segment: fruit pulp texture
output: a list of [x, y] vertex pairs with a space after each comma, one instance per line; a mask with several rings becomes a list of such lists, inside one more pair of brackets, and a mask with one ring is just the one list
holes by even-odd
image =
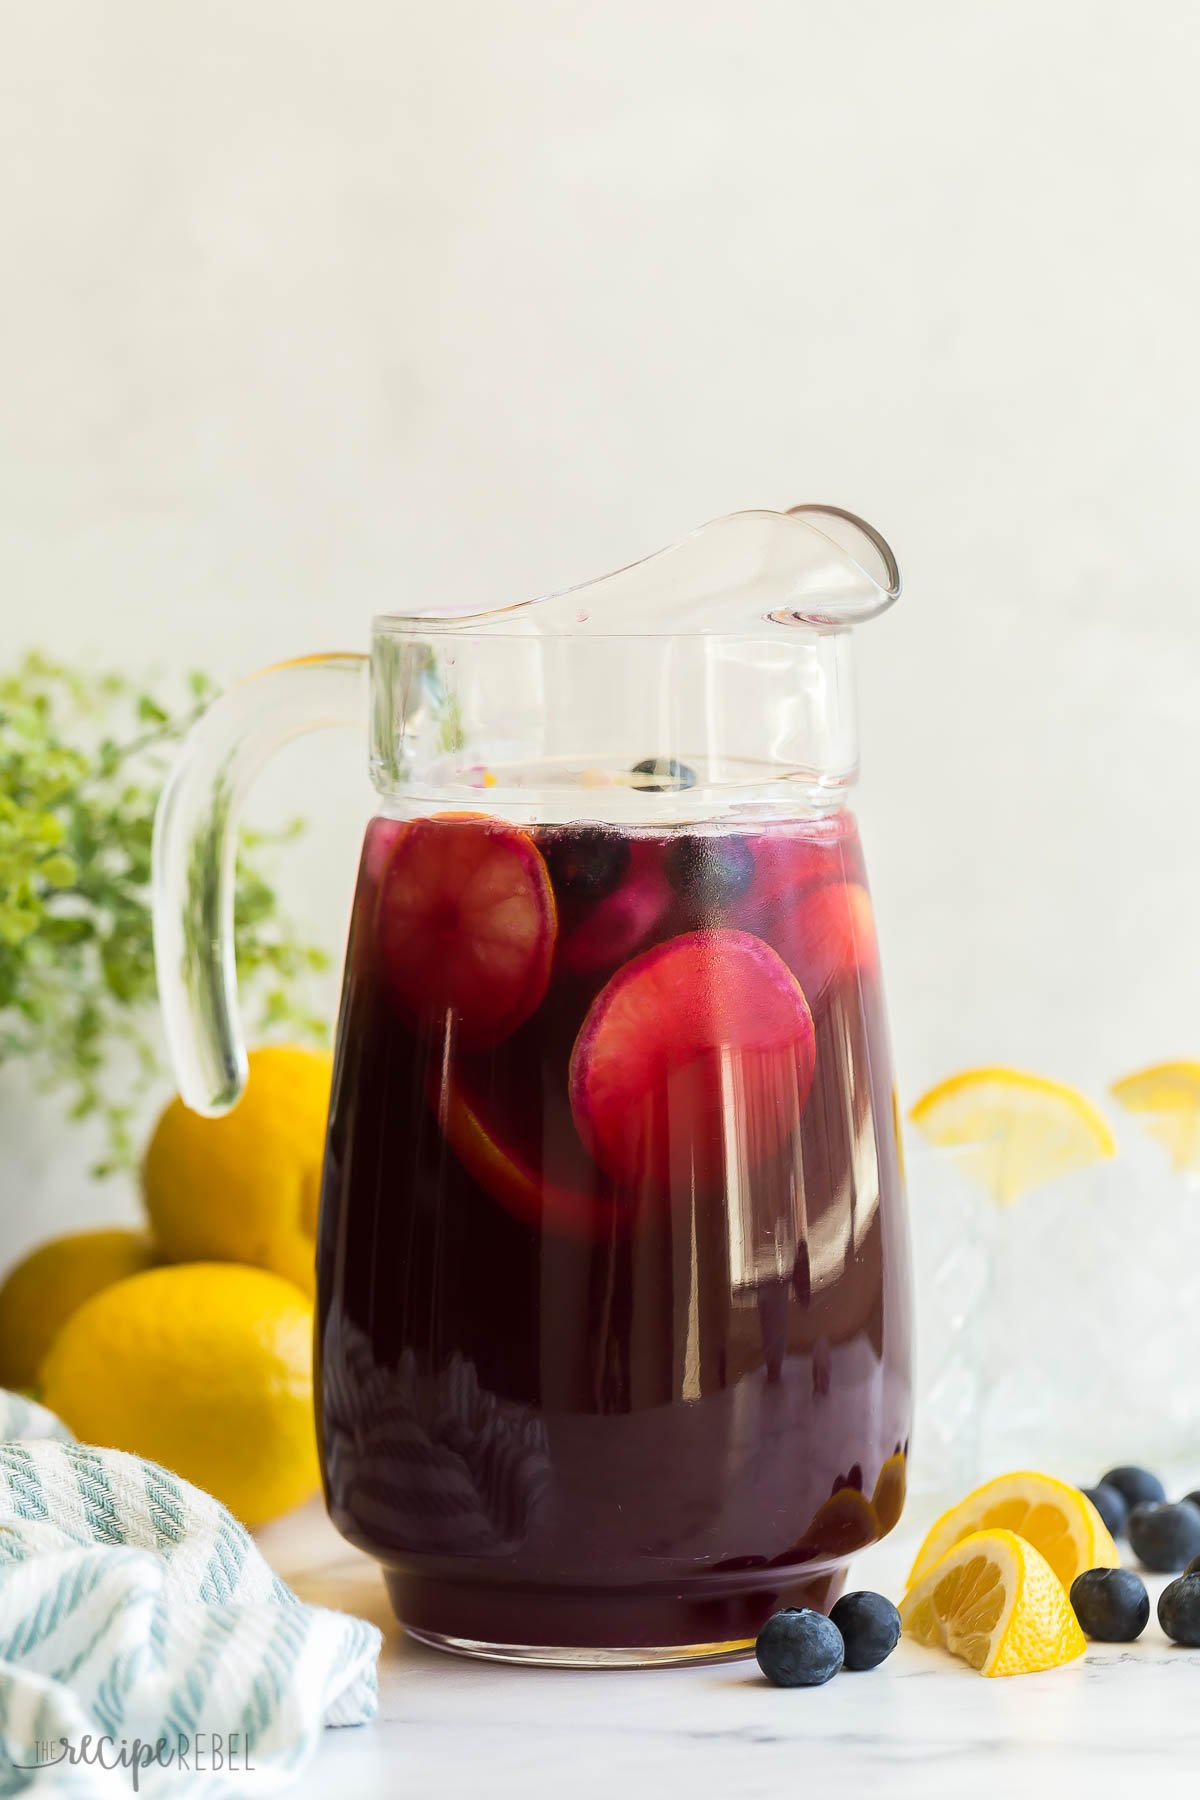
[[329, 1123], [318, 1252], [319, 1425], [328, 1505], [337, 1528], [384, 1563], [399, 1616], [419, 1631], [496, 1644], [647, 1648], [749, 1639], [781, 1604], [832, 1605], [847, 1558], [895, 1524], [903, 1499], [910, 1408], [908, 1259], [892, 1079], [873, 925], [856, 827], [846, 812], [826, 819], [649, 833], [594, 826], [517, 827], [464, 814], [369, 826], [351, 927]]

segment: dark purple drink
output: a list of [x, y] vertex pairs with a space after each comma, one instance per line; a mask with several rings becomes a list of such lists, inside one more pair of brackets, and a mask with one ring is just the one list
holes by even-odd
[[337, 1528], [383, 1563], [396, 1611], [413, 1634], [450, 1647], [539, 1660], [637, 1662], [731, 1653], [780, 1605], [831, 1605], [851, 1554], [895, 1524], [903, 1499], [909, 1416], [908, 1272], [892, 1081], [874, 930], [856, 829], [844, 811], [828, 818], [650, 832], [581, 825], [523, 828], [473, 815], [374, 821], [367, 833], [348, 956], [329, 1128], [318, 1255], [320, 1416], [327, 1499]]

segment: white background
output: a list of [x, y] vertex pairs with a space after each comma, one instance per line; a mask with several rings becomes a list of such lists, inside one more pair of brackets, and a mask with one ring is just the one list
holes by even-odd
[[[1199, 655], [1195, 560], [1200, 318], [1200, 13], [1180, 0], [1098, 5], [1093, 0], [615, 1], [587, 5], [535, 0], [42, 1], [5, 6], [0, 81], [0, 583], [5, 661], [28, 643], [135, 667], [206, 665], [222, 678], [303, 650], [364, 646], [371, 611], [435, 597], [518, 598], [601, 572], [733, 507], [823, 498], [860, 510], [894, 542], [908, 581], [902, 605], [862, 637], [864, 780], [861, 794], [905, 1097], [969, 1060], [1013, 1059], [1094, 1087], [1147, 1059], [1200, 1051]], [[332, 944], [339, 942], [366, 795], [360, 750], [349, 742], [293, 752], [261, 803], [308, 810], [315, 841], [286, 865], [292, 904]], [[87, 1186], [84, 1145], [0, 1075], [5, 1250], [66, 1222], [126, 1211], [131, 1197]]]

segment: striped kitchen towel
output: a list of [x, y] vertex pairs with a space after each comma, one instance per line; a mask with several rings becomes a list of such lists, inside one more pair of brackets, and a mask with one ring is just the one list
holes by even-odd
[[129, 1454], [78, 1445], [46, 1409], [0, 1389], [0, 1795], [28, 1793], [81, 1800], [137, 1793], [159, 1800], [202, 1794], [265, 1796], [290, 1786], [312, 1757], [324, 1726], [361, 1724], [374, 1715], [380, 1633], [362, 1620], [302, 1603], [270, 1569], [247, 1532], [219, 1502], [159, 1467]]

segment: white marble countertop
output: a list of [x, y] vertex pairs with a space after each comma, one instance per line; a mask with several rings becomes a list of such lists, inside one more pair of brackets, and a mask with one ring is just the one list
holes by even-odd
[[[1162, 1635], [1153, 1610], [1163, 1580], [1150, 1577], [1151, 1621], [1136, 1646], [1094, 1646], [1071, 1667], [1035, 1676], [989, 1682], [945, 1655], [903, 1643], [875, 1673], [839, 1676], [822, 1689], [780, 1691], [763, 1682], [753, 1661], [680, 1669], [603, 1673], [515, 1668], [448, 1657], [410, 1642], [393, 1620], [376, 1566], [341, 1542], [315, 1504], [261, 1534], [263, 1551], [303, 1598], [370, 1617], [385, 1630], [378, 1719], [368, 1727], [326, 1732], [322, 1751], [294, 1794], [362, 1800], [399, 1796], [596, 1800], [706, 1796], [864, 1795], [981, 1800], [1015, 1795], [1125, 1800], [1168, 1774], [1190, 1792], [1200, 1760], [1200, 1652], [1173, 1648]], [[919, 1531], [906, 1521], [892, 1538], [855, 1561], [850, 1584], [897, 1594]]]

